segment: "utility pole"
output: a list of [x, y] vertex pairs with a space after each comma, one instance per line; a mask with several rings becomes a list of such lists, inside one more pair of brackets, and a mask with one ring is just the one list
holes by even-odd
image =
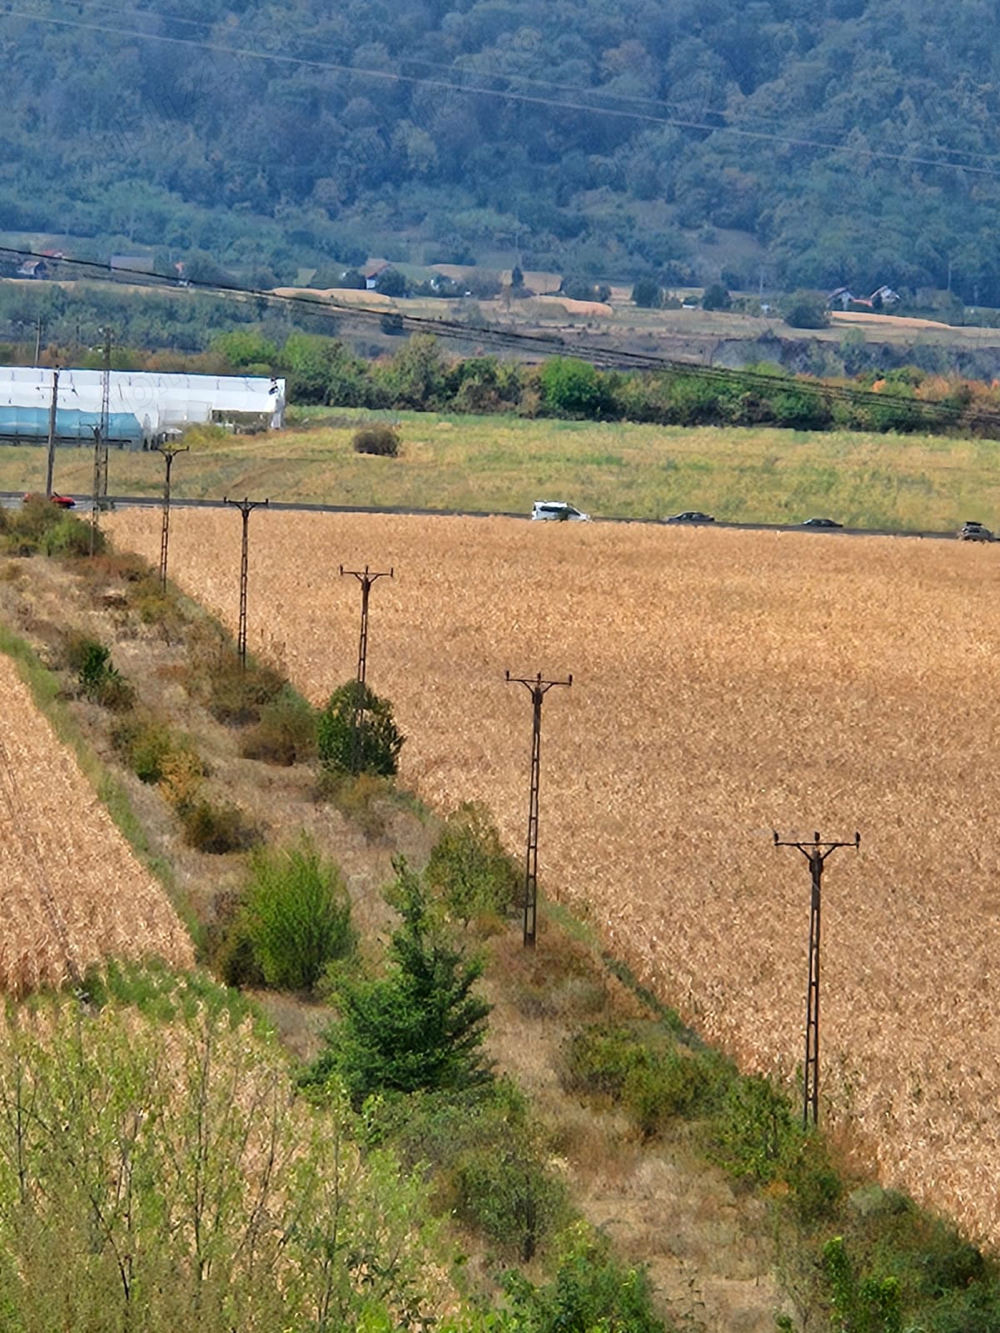
[[542, 701], [549, 689], [558, 686], [572, 686], [572, 674], [565, 680], [543, 680], [540, 672], [535, 678], [514, 678], [506, 670], [504, 679], [509, 683], [522, 683], [532, 696], [533, 718], [531, 769], [524, 889], [524, 916], [523, 947], [535, 948], [536, 939], [539, 796], [541, 719]]
[[341, 576], [349, 575], [355, 577], [361, 585], [361, 619], [354, 706], [352, 718], [351, 771], [356, 776], [361, 770], [361, 741], [365, 694], [369, 596], [372, 585], [379, 577], [395, 577], [392, 566], [388, 572], [371, 572], [367, 563], [363, 571], [347, 570], [341, 565], [339, 571]]
[[112, 343], [112, 332], [110, 328], [104, 328], [104, 363], [102, 383], [102, 400], [100, 430], [101, 434], [100, 473], [99, 479], [101, 497], [106, 497], [108, 493], [108, 452], [110, 405], [110, 386]]
[[161, 443], [154, 446], [154, 451], [160, 452], [165, 460], [165, 481], [162, 517], [160, 559], [160, 579], [161, 591], [166, 592], [171, 488], [171, 470], [176, 454], [189, 451], [189, 446], [170, 445]]
[[101, 451], [102, 445], [101, 426], [92, 427], [95, 441], [94, 452], [94, 468], [89, 556], [94, 557], [95, 551], [99, 508], [101, 473]]
[[42, 330], [42, 318], [39, 314], [36, 325], [36, 331], [35, 354], [33, 365], [38, 368], [40, 362], [40, 354]]
[[51, 499], [53, 492], [53, 481], [58, 400], [59, 368], [55, 367], [53, 373], [52, 395], [50, 407], [47, 449], [46, 499]]
[[248, 557], [248, 526], [250, 513], [257, 507], [268, 507], [269, 499], [251, 502], [246, 497], [243, 501], [231, 500], [224, 496], [224, 504], [235, 506], [242, 514], [242, 540], [240, 586], [240, 600], [238, 630], [238, 652], [241, 668], [245, 673], [246, 665], [247, 613]]
[[818, 1124], [820, 1000], [819, 980], [822, 876], [825, 861], [837, 848], [860, 848], [860, 833], [856, 833], [853, 841], [821, 842], [819, 833], [815, 831], [813, 841], [808, 843], [792, 840], [781, 840], [776, 830], [773, 835], [775, 847], [796, 847], [809, 861], [811, 877], [811, 900], [809, 942], [809, 975], [807, 991], [806, 1041], [803, 1086], [803, 1127], [808, 1130], [810, 1119], [814, 1127]]

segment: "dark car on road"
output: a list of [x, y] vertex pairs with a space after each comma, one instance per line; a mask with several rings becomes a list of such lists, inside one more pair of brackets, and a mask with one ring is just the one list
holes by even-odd
[[709, 515], [700, 511], [684, 511], [666, 519], [665, 522], [672, 523], [708, 524], [715, 521], [714, 516]]
[[830, 518], [822, 517], [813, 517], [804, 521], [800, 526], [810, 528], [839, 529], [843, 527], [842, 524]]
[[959, 540], [969, 541], [992, 542], [996, 539], [991, 531], [978, 521], [966, 521], [958, 533]]

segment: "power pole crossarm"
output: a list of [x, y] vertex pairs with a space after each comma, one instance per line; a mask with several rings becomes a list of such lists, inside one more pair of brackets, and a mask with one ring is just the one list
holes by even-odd
[[544, 695], [553, 687], [573, 685], [572, 674], [564, 680], [544, 680], [539, 672], [535, 678], [513, 678], [507, 670], [504, 679], [509, 683], [521, 683], [528, 689], [532, 697], [533, 724], [528, 826], [527, 833], [524, 890], [524, 924], [523, 947], [535, 947], [537, 920], [537, 885], [541, 714]]
[[240, 594], [238, 632], [238, 653], [241, 667], [245, 672], [246, 666], [247, 618], [248, 558], [248, 532], [249, 516], [254, 508], [269, 506], [269, 498], [262, 501], [250, 501], [247, 497], [240, 501], [224, 497], [223, 503], [237, 508], [242, 514], [242, 537], [240, 579]]
[[810, 1120], [814, 1126], [818, 1124], [820, 1004], [819, 970], [820, 962], [822, 876], [825, 862], [832, 852], [840, 848], [858, 849], [860, 845], [860, 833], [856, 833], [852, 841], [822, 841], [818, 832], [814, 833], [813, 841], [782, 840], [776, 830], [773, 835], [775, 847], [794, 847], [803, 854], [810, 866], [811, 890], [806, 1028], [804, 1073], [803, 1078], [803, 1127], [808, 1128]]

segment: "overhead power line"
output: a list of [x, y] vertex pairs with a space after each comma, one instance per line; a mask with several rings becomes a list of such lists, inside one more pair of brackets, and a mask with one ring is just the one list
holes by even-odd
[[[382, 320], [387, 313], [398, 313], [404, 330], [423, 332], [445, 339], [546, 356], [571, 355], [606, 368], [667, 373], [690, 376], [731, 388], [734, 384], [770, 395], [781, 389], [822, 400], [884, 410], [888, 405], [902, 405], [931, 425], [952, 424], [961, 419], [965, 408], [954, 404], [916, 399], [897, 399], [881, 393], [787, 376], [724, 368], [582, 342], [567, 344], [561, 336], [490, 327], [473, 328], [455, 319], [437, 319], [342, 303], [325, 297], [283, 294], [236, 284], [190, 280], [186, 289], [240, 301], [265, 302], [322, 318], [347, 316], [369, 322]], [[173, 293], [178, 289], [176, 275], [116, 267], [115, 277], [136, 277], [152, 291], [161, 283]], [[64, 258], [56, 262], [82, 271], [97, 281], [112, 282], [107, 266], [96, 261]], [[24, 260], [46, 258], [34, 250], [0, 246], [0, 253]], [[978, 409], [978, 421], [1000, 431], [1000, 412]]]

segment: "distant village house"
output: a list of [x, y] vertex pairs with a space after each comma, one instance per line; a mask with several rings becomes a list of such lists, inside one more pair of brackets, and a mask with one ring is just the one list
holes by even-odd
[[45, 259], [31, 259], [24, 262], [16, 271], [16, 277], [34, 279], [43, 279], [49, 277], [49, 267]]
[[365, 269], [363, 274], [365, 281], [365, 286], [367, 290], [372, 290], [376, 287], [379, 277], [391, 267], [388, 263], [382, 262]]
[[845, 311], [852, 306], [863, 306], [878, 310], [896, 305], [901, 299], [898, 293], [886, 285], [882, 285], [867, 297], [857, 297], [846, 286], [839, 287], [829, 294], [826, 303], [827, 309], [838, 308]]

